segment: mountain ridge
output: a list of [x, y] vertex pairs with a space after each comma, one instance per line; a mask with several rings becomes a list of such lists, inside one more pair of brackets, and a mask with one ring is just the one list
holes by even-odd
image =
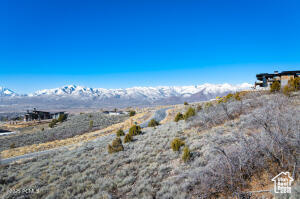
[[[77, 85], [69, 85], [56, 88], [39, 90], [35, 92], [28, 94], [18, 94], [10, 89], [6, 88], [6, 96], [18, 95], [19, 96], [27, 96], [31, 97], [36, 96], [50, 95], [57, 96], [82, 96], [89, 97], [87, 96], [96, 97], [118, 97], [123, 97], [127, 96], [129, 97], [145, 96], [149, 97], [158, 96], [164, 97], [179, 96], [184, 96], [188, 97], [192, 95], [201, 91], [204, 91], [205, 94], [210, 93], [230, 91], [233, 92], [245, 89], [250, 89], [252, 85], [247, 83], [232, 85], [227, 83], [221, 84], [212, 84], [206, 83], [201, 85], [185, 86], [167, 86], [145, 87], [140, 87], [120, 88], [116, 89], [94, 88]], [[1, 93], [1, 88], [4, 87], [0, 87], [0, 95]]]
[[18, 94], [9, 89], [5, 89], [5, 94], [0, 93], [1, 101], [0, 112], [27, 110], [35, 107], [41, 109], [51, 109], [60, 110], [64, 109], [93, 108], [108, 108], [137, 106], [144, 107], [149, 106], [179, 104], [186, 101], [189, 102], [206, 101], [214, 99], [218, 96], [223, 96], [229, 93], [233, 93], [239, 91], [251, 89], [252, 85], [247, 83], [232, 85], [224, 83], [226, 84], [205, 84], [193, 86], [169, 86], [147, 87], [136, 87], [119, 89], [90, 88], [81, 86], [71, 85], [58, 88], [40, 90], [30, 94]]

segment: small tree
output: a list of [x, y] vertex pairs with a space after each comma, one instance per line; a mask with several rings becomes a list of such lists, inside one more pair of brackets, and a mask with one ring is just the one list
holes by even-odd
[[178, 138], [174, 138], [172, 142], [171, 143], [171, 147], [173, 150], [174, 151], [179, 151], [181, 146], [183, 146], [185, 143], [181, 140]]
[[64, 122], [67, 118], [67, 114], [60, 114], [59, 118], [56, 120], [59, 122]]
[[185, 146], [183, 151], [182, 160], [185, 162], [189, 161], [191, 156], [190, 150], [189, 150], [188, 146]]
[[186, 113], [184, 115], [184, 119], [186, 120], [191, 117], [196, 115], [195, 109], [191, 107], [186, 111]]
[[159, 121], [158, 123], [155, 119], [150, 119], [152, 120], [148, 123], [148, 127], [154, 127], [159, 125]]
[[135, 115], [137, 113], [133, 110], [130, 110], [129, 113], [130, 118], [131, 117]]
[[93, 127], [93, 120], [90, 120], [89, 125], [89, 129], [92, 129]]
[[127, 143], [132, 141], [133, 139], [133, 138], [129, 133], [125, 135], [124, 139], [124, 143]]
[[184, 105], [189, 105], [188, 102], [184, 102]]
[[141, 128], [140, 126], [134, 125], [129, 129], [129, 133], [131, 136], [135, 136], [138, 135], [142, 133]]
[[124, 149], [123, 145], [122, 144], [122, 140], [118, 137], [115, 139], [114, 139], [111, 145], [109, 143], [108, 148], [108, 152], [111, 153], [115, 153], [121, 151], [125, 150]]
[[174, 121], [177, 122], [180, 120], [183, 120], [184, 118], [183, 114], [181, 113], [177, 113], [177, 115], [175, 117]]
[[270, 88], [270, 92], [273, 92], [271, 93], [275, 92], [279, 92], [280, 90], [280, 82], [278, 81], [274, 81], [271, 86]]
[[116, 134], [118, 137], [123, 136], [125, 135], [124, 131], [121, 129], [119, 129], [116, 133]]

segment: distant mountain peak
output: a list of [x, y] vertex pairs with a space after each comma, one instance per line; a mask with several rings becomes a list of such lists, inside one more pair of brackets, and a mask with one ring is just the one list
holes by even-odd
[[0, 96], [15, 96], [18, 94], [13, 91], [7, 88], [0, 86]]

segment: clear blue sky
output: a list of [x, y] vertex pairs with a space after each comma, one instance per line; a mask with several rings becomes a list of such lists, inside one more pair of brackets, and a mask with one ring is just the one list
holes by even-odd
[[84, 0], [80, 1], [74, 0], [67, 1], [61, 0], [0, 0], [0, 85], [10, 88], [20, 93], [26, 93], [45, 88], [51, 88], [71, 84], [78, 84], [91, 87], [120, 88], [135, 86], [182, 85], [193, 85], [205, 83], [230, 83], [235, 84], [245, 82], [254, 83], [256, 73], [300, 69], [300, 1], [254, 0], [219, 1], [215, 0], [149, 1], [141, 0], [133, 1], [119, 0], [96, 1]]

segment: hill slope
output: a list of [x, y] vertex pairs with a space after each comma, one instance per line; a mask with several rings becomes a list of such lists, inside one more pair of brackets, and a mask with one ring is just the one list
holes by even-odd
[[[263, 95], [259, 93], [249, 93], [240, 101], [232, 100], [204, 108], [193, 117], [186, 121], [172, 122], [164, 124], [154, 128], [144, 128], [142, 134], [134, 137], [135, 141], [124, 144], [124, 150], [110, 155], [107, 151], [107, 145], [114, 139], [115, 135], [107, 136], [86, 144], [74, 150], [55, 153], [5, 167], [1, 173], [3, 196], [7, 198], [22, 198], [24, 193], [15, 194], [7, 192], [14, 187], [31, 188], [40, 190], [31, 194], [31, 198], [164, 198], [207, 198], [250, 197], [248, 190], [254, 191], [265, 189], [270, 179], [282, 171], [289, 171], [293, 174], [293, 169], [299, 160], [298, 152], [300, 141], [300, 100], [299, 93], [289, 98], [279, 94], [269, 95]], [[172, 150], [170, 145], [173, 138], [180, 138], [191, 151], [191, 159], [186, 163], [182, 161], [182, 148], [177, 152]], [[262, 179], [260, 187], [251, 187], [254, 176], [260, 176], [263, 171], [267, 174], [266, 178]], [[296, 192], [299, 172], [294, 170], [295, 181], [291, 196], [297, 198]], [[270, 195], [273, 186], [270, 187]]]

